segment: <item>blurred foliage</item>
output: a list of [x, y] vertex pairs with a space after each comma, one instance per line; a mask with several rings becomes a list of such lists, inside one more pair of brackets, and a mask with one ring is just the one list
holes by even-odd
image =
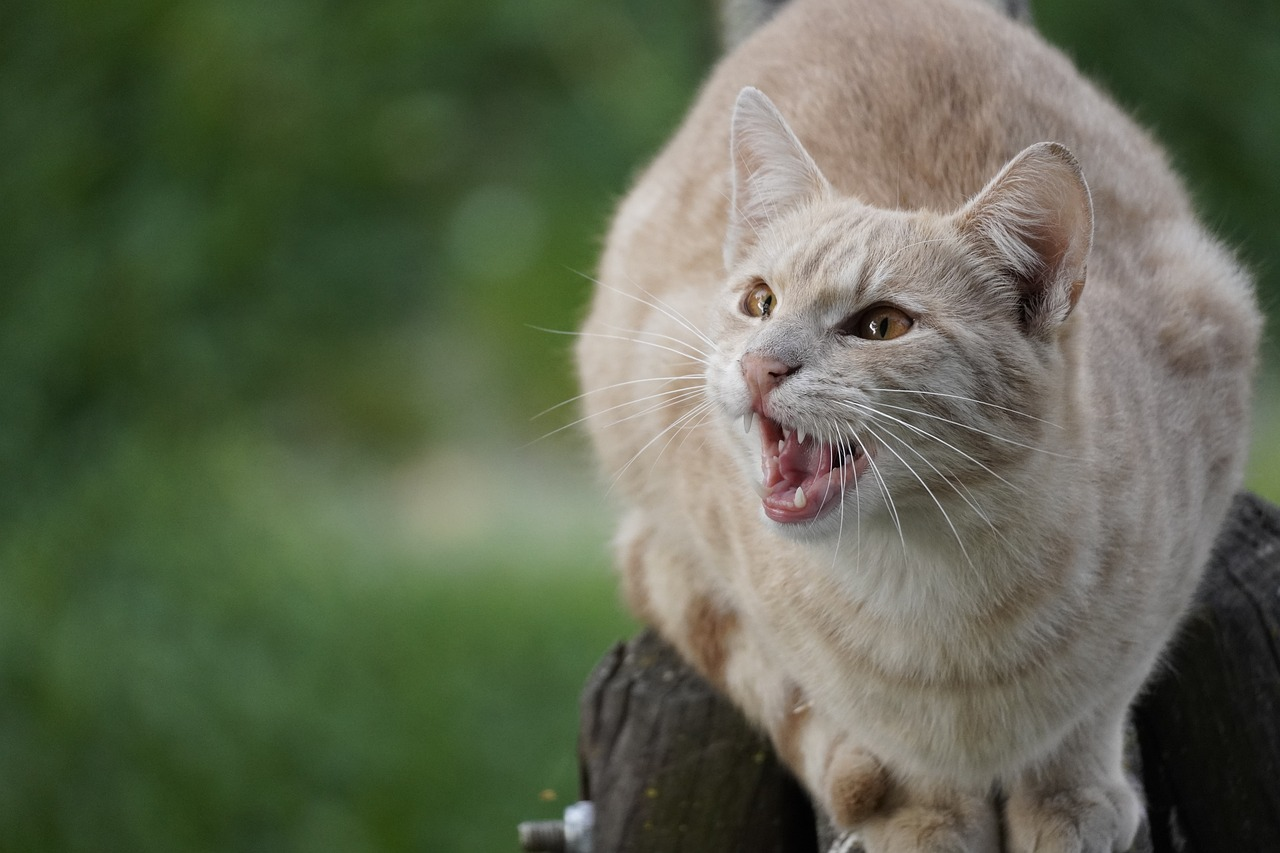
[[[0, 6], [0, 596], [0, 850], [512, 850], [517, 818], [558, 811], [573, 794], [574, 694], [591, 663], [628, 624], [614, 605], [593, 498], [573, 495], [579, 473], [572, 442], [517, 449], [558, 424], [528, 423], [528, 415], [573, 394], [565, 340], [528, 327], [573, 328], [587, 296], [598, 241], [615, 198], [675, 125], [716, 51], [710, 13], [701, 0], [382, 0], [373, 3], [223, 0], [8, 0]], [[1280, 10], [1265, 2], [1043, 0], [1036, 9], [1041, 26], [1168, 142], [1211, 222], [1258, 268], [1269, 304], [1277, 293], [1280, 167], [1269, 151], [1280, 121]], [[1259, 489], [1276, 498], [1280, 456], [1261, 453]]]
[[1176, 168], [1184, 175], [1210, 228], [1240, 251], [1241, 258], [1257, 273], [1262, 300], [1271, 316], [1278, 316], [1280, 285], [1280, 169], [1274, 153], [1274, 141], [1280, 138], [1280, 5], [1268, 0], [1226, 0], [1222, 2], [1137, 0], [1119, 4], [1105, 0], [1074, 0], [1070, 3], [1041, 0], [1035, 4], [1037, 25], [1050, 41], [1064, 47], [1086, 73], [1098, 80], [1168, 147]]

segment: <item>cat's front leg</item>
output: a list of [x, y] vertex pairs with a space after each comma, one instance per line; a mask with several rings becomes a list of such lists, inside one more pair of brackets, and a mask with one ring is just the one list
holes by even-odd
[[868, 853], [995, 853], [1001, 848], [998, 813], [988, 790], [966, 790], [936, 783], [895, 779], [880, 812], [857, 828]]
[[1143, 813], [1142, 802], [1123, 769], [1123, 743], [1127, 705], [1100, 713], [1076, 728], [1047, 760], [1024, 772], [1011, 789], [1006, 806], [1007, 850], [1011, 853], [1116, 853], [1130, 849]]
[[634, 613], [657, 629], [708, 681], [730, 697], [747, 718], [767, 732], [779, 756], [838, 825], [847, 828], [859, 825], [880, 810], [889, 786], [888, 772], [876, 756], [850, 739], [845, 729], [827, 718], [781, 664], [735, 596], [732, 586], [707, 567], [690, 558], [688, 551], [668, 548], [641, 512], [628, 515], [617, 544], [625, 598]]

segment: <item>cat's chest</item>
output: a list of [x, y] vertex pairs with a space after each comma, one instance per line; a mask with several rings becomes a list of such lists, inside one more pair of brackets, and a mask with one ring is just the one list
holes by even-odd
[[[958, 576], [974, 576], [976, 568], [941, 557], [895, 554], [891, 547], [878, 551], [864, 542], [858, 566], [832, 565], [830, 557], [804, 555], [803, 550], [776, 561], [754, 563], [741, 578], [755, 614], [777, 648], [818, 679], [843, 680], [861, 690], [871, 682], [896, 691], [945, 696], [1026, 681], [1074, 643], [1086, 622], [1073, 604], [1064, 572], [1061, 584], [1049, 579], [1033, 587], [990, 593], [979, 583], [951, 582]], [[949, 578], [946, 582], [929, 582], [927, 578]]]

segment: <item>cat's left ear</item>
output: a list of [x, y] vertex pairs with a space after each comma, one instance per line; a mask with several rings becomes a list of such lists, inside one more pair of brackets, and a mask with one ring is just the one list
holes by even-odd
[[757, 89], [748, 86], [739, 93], [732, 116], [730, 148], [733, 180], [732, 199], [724, 250], [726, 268], [732, 267], [760, 237], [777, 218], [830, 191], [830, 185], [772, 101]]
[[957, 214], [960, 230], [970, 236], [987, 259], [1012, 276], [1018, 290], [1024, 328], [1029, 335], [1045, 336], [1065, 321], [1080, 297], [1085, 284], [1087, 259], [1092, 242], [1093, 216], [1090, 193], [1076, 158], [1062, 144], [1041, 143], [1028, 147], [1010, 161], [983, 190]]

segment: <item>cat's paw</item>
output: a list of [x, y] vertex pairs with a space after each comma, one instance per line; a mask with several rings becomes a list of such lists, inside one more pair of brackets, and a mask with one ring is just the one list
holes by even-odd
[[1103, 783], [1053, 792], [1031, 792], [1015, 790], [1006, 804], [1007, 850], [1011, 853], [1122, 853], [1131, 847], [1143, 813], [1142, 803], [1130, 784]]
[[889, 788], [889, 777], [886, 768], [876, 757], [866, 750], [842, 744], [833, 754], [826, 770], [824, 784], [827, 810], [836, 825], [848, 829], [862, 824], [880, 809]]
[[984, 798], [966, 797], [949, 804], [911, 805], [896, 808], [883, 817], [870, 822], [861, 830], [867, 853], [995, 853], [999, 848], [998, 820], [994, 806]]

